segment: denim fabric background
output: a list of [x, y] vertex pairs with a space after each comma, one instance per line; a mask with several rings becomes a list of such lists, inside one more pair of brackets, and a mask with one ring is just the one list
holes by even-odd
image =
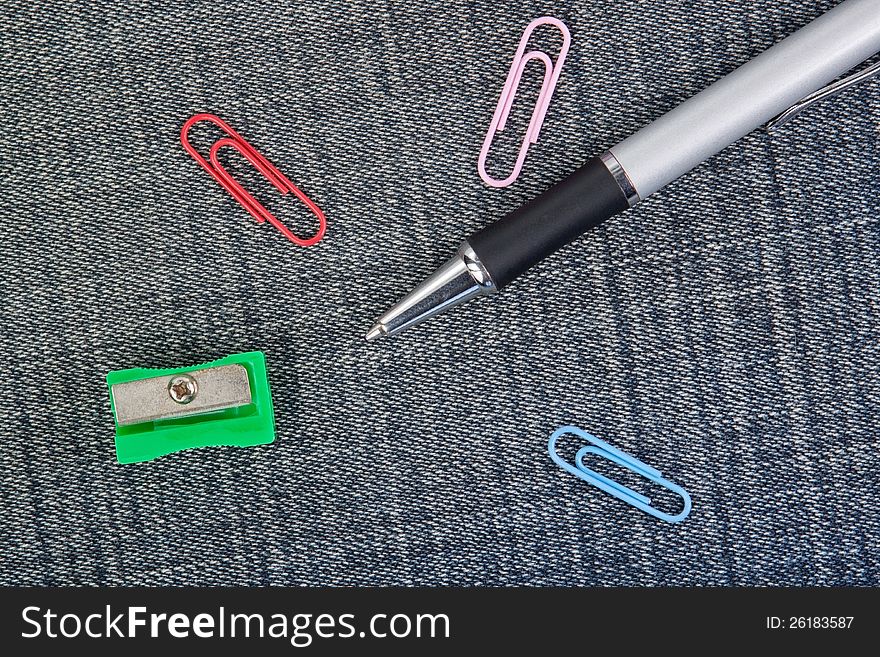
[[[2, 1], [0, 303], [0, 581], [5, 584], [472, 585], [876, 585], [880, 580], [877, 420], [880, 415], [880, 85], [876, 80], [822, 105], [773, 135], [758, 130], [647, 201], [556, 254], [497, 297], [472, 303], [407, 334], [368, 345], [362, 338], [376, 316], [447, 257], [463, 237], [503, 214], [834, 5], [829, 0], [466, 2], [235, 1], [139, 3]], [[142, 465], [117, 465], [105, 377], [107, 371], [137, 366], [184, 366], [255, 348], [267, 354], [278, 424], [277, 442], [267, 447], [194, 449]], [[248, 216], [180, 147], [181, 123], [199, 110], [219, 113], [326, 210], [330, 228], [322, 243], [304, 250]], [[519, 182], [505, 190], [489, 189], [476, 174], [476, 157], [521, 32], [532, 17], [551, 13], [569, 24], [574, 41], [538, 144], [532, 148]], [[562, 472], [546, 455], [547, 436], [571, 422], [654, 465], [692, 493], [694, 511], [680, 526], [660, 522]], [[307, 214], [227, 153], [229, 167], [304, 235], [312, 229]], [[493, 155], [492, 171], [507, 171], [539, 82], [532, 65], [511, 125]], [[556, 47], [550, 28], [535, 44]]]

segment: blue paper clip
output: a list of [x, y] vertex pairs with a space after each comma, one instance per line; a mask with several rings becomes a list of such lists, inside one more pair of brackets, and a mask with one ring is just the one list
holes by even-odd
[[[692, 507], [690, 495], [680, 486], [663, 478], [662, 473], [609, 444], [574, 426], [562, 426], [550, 436], [548, 447], [549, 455], [554, 462], [566, 471], [637, 508], [659, 519], [673, 523], [680, 522], [688, 516]], [[683, 510], [675, 516], [661, 511], [652, 506], [650, 499], [588, 468], [584, 463], [584, 458], [589, 454], [596, 454], [622, 466], [677, 494], [682, 498], [684, 505]], [[581, 447], [576, 453], [573, 465], [560, 457], [556, 450], [557, 440], [567, 434], [573, 434], [595, 445]]]

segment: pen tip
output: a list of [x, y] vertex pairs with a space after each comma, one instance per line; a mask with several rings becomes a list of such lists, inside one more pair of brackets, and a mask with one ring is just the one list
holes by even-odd
[[368, 342], [372, 342], [385, 335], [384, 327], [380, 324], [375, 324], [366, 335], [366, 339]]

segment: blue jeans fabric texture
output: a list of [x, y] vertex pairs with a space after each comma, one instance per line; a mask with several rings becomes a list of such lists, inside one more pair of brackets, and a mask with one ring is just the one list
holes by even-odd
[[[880, 408], [880, 83], [873, 81], [823, 104], [774, 134], [757, 130], [651, 198], [562, 250], [493, 299], [474, 302], [400, 337], [368, 345], [362, 337], [376, 316], [447, 257], [463, 239], [836, 4], [828, 0], [465, 2], [230, 1], [133, 3], [2, 0], [0, 292], [0, 584], [13, 585], [877, 585], [880, 580], [880, 501], [877, 427]], [[117, 465], [105, 375], [114, 368], [187, 366], [248, 349], [267, 353], [279, 436], [270, 447], [193, 449], [141, 465]], [[325, 209], [330, 228], [320, 245], [301, 249], [246, 214], [182, 149], [178, 135], [182, 122], [200, 110], [218, 113]], [[514, 186], [490, 190], [476, 174], [476, 158], [520, 35], [529, 20], [549, 13], [569, 25], [574, 40], [539, 140]], [[553, 465], [545, 450], [548, 435], [561, 424], [575, 424], [652, 465], [691, 492], [694, 511], [681, 525], [667, 525], [592, 488]], [[502, 176], [510, 165], [538, 86], [537, 64], [529, 66], [511, 123], [494, 150], [490, 170]], [[227, 153], [224, 160], [280, 217], [308, 235], [310, 216]], [[535, 42], [553, 49], [559, 39], [548, 29]]]

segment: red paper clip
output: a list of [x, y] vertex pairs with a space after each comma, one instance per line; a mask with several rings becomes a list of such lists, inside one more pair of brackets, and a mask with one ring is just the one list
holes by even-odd
[[[291, 241], [301, 246], [312, 246], [323, 238], [326, 228], [326, 218], [322, 210], [298, 188], [280, 171], [258, 152], [224, 121], [215, 115], [207, 113], [200, 113], [189, 119], [181, 128], [181, 142], [186, 151], [260, 223], [267, 221]], [[304, 203], [319, 221], [319, 228], [315, 235], [306, 239], [297, 236], [270, 212], [234, 179], [219, 162], [218, 153], [223, 147], [230, 147], [236, 150], [245, 158], [284, 195], [290, 191]], [[214, 123], [229, 136], [221, 138], [212, 145], [209, 154], [210, 163], [190, 144], [188, 133], [193, 124], [204, 120]]]

